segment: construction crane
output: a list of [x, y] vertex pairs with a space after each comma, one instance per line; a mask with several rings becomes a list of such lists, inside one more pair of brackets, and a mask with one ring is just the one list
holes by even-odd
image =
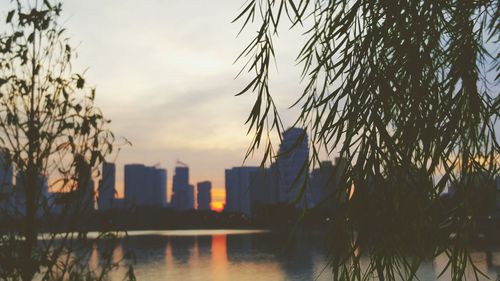
[[176, 160], [176, 164], [184, 167], [189, 167], [186, 163], [182, 162], [178, 159]]

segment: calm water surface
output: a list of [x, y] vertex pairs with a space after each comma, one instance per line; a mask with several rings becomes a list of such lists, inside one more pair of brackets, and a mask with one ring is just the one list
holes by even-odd
[[[179, 280], [183, 281], [210, 280], [216, 281], [233, 280], [243, 281], [248, 280], [272, 281], [281, 280], [332, 280], [332, 276], [325, 264], [325, 250], [323, 246], [323, 240], [319, 234], [300, 234], [298, 239], [288, 240], [285, 236], [263, 231], [231, 230], [185, 230], [181, 231], [135, 231], [129, 232], [130, 237], [117, 247], [114, 254], [115, 258], [120, 258], [126, 251], [134, 251], [136, 258], [134, 269], [138, 280]], [[474, 252], [473, 257], [474, 263], [484, 272], [490, 276], [490, 280], [500, 280], [500, 252], [487, 253], [483, 252]], [[420, 280], [436, 280], [436, 277], [446, 264], [446, 256], [440, 256], [434, 260], [426, 262], [421, 268], [418, 273]], [[125, 270], [121, 269], [113, 274], [112, 280], [122, 280]], [[443, 276], [438, 280], [449, 280], [448, 276]], [[485, 278], [480, 280], [489, 280]]]

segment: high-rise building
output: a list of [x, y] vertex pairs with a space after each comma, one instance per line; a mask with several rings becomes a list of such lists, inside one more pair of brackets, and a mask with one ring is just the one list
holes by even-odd
[[252, 189], [254, 187], [255, 175], [259, 171], [259, 167], [233, 167], [235, 168], [225, 170], [226, 192], [226, 202], [224, 210], [230, 212], [237, 212], [248, 215], [251, 215]]
[[236, 185], [237, 185], [235, 173], [234, 174], [233, 169], [225, 169], [225, 198], [224, 211], [230, 212], [234, 212], [238, 209], [236, 209], [237, 203], [237, 194]]
[[301, 189], [305, 189], [296, 205], [299, 208], [311, 207], [313, 205], [312, 200], [312, 195], [307, 185], [308, 161], [309, 148], [308, 147], [308, 137], [306, 132], [304, 129], [296, 128], [288, 128], [283, 134], [283, 140], [280, 146], [277, 161], [279, 176], [279, 201], [282, 203], [291, 203], [299, 197]]
[[0, 193], [9, 192], [12, 190], [13, 180], [13, 172], [12, 165], [9, 159], [9, 155], [7, 151], [1, 150], [0, 151]]
[[8, 152], [5, 150], [0, 150], [0, 193], [2, 196], [0, 200], [0, 215], [10, 213], [9, 210], [13, 205], [13, 198], [12, 194], [13, 188], [13, 170], [10, 161]]
[[102, 166], [102, 178], [99, 183], [98, 198], [98, 210], [109, 210], [112, 206], [116, 191], [115, 187], [116, 177], [116, 169], [115, 164], [106, 162], [104, 162]]
[[195, 189], [194, 185], [190, 184], [188, 185], [187, 194], [187, 202], [186, 209], [189, 210], [194, 210], [195, 208]]
[[205, 181], [203, 182], [199, 182], [197, 185], [197, 209], [207, 211], [205, 210], [210, 210], [211, 198], [211, 188], [212, 186], [210, 181]]
[[77, 190], [75, 191], [79, 204], [79, 209], [83, 212], [88, 212], [95, 209], [95, 189], [94, 182], [92, 176], [92, 168], [89, 162], [82, 155], [78, 155], [75, 157], [77, 176], [78, 174], [77, 183]]
[[175, 167], [175, 173], [173, 177], [173, 186], [172, 190], [173, 192], [171, 200], [171, 204], [174, 209], [179, 210], [189, 210], [194, 209], [194, 186], [189, 184], [189, 167]]
[[[9, 213], [12, 215], [21, 217], [26, 216], [27, 209], [26, 190], [27, 186], [25, 184], [26, 179], [24, 172], [21, 171], [16, 174], [16, 184], [15, 189], [12, 195], [12, 204], [10, 207]], [[35, 208], [37, 217], [40, 217], [44, 215], [44, 210], [42, 209], [42, 205], [44, 201], [49, 199], [49, 192], [48, 181], [46, 176], [41, 175], [38, 176], [34, 186], [27, 188], [32, 188], [34, 199]]]
[[[57, 185], [57, 183], [51, 187], [54, 190], [49, 190], [48, 177], [44, 175], [40, 175], [37, 184], [42, 186], [39, 202], [39, 206], [37, 210], [37, 216], [41, 216], [46, 215], [48, 211], [52, 216], [66, 215], [70, 214], [75, 215], [87, 215], [96, 209], [95, 194], [96, 196], [95, 184], [93, 179], [91, 166], [81, 157], [77, 162], [77, 171], [78, 178], [74, 181], [65, 182], [64, 185]], [[18, 173], [16, 177], [16, 193], [17, 201], [21, 204], [25, 204], [24, 183], [25, 178], [22, 175], [22, 173]]]
[[252, 185], [251, 192], [252, 209], [256, 206], [273, 205], [278, 203], [279, 181], [279, 175], [276, 163], [274, 163], [268, 168], [263, 168], [256, 171], [251, 174], [254, 180]]
[[334, 196], [336, 188], [336, 182], [335, 167], [331, 161], [324, 161], [320, 163], [318, 168], [312, 170], [310, 178], [310, 189], [312, 194], [313, 202], [313, 207], [321, 204], [322, 207], [331, 206], [335, 200]]
[[496, 204], [497, 214], [499, 210], [500, 212], [500, 176], [497, 176], [496, 179]]
[[494, 216], [496, 220], [500, 220], [500, 176], [497, 176], [496, 179], [496, 185], [495, 183], [496, 190], [495, 195], [496, 206], [494, 214]]
[[145, 166], [141, 164], [128, 164], [124, 166], [124, 193], [126, 201], [134, 205], [146, 205], [149, 203], [148, 200], [150, 196], [148, 190], [143, 186], [147, 186], [148, 175], [147, 174], [147, 170]]
[[147, 167], [147, 171], [149, 179], [147, 181], [150, 187], [150, 191], [149, 206], [156, 207], [166, 207], [166, 182], [167, 172], [165, 169], [161, 169], [154, 167]]
[[156, 176], [158, 177], [159, 185], [159, 191], [158, 200], [159, 206], [163, 207], [163, 208], [167, 207], [167, 180], [167, 171], [166, 169], [162, 169], [156, 168]]
[[150, 167], [140, 164], [129, 164], [125, 166], [125, 199], [128, 204], [133, 206], [152, 207], [166, 207], [166, 181], [167, 171], [163, 169], [159, 169], [155, 167]]

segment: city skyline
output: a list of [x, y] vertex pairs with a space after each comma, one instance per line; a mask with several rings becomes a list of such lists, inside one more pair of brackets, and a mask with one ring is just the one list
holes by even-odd
[[[117, 136], [125, 137], [134, 145], [122, 147], [117, 159], [106, 159], [117, 166], [116, 187], [119, 194], [123, 196], [124, 179], [123, 166], [127, 163], [143, 163], [149, 166], [158, 164], [170, 171], [174, 171], [176, 159], [189, 163], [192, 170], [191, 177], [193, 183], [210, 180], [212, 184], [213, 203], [221, 205], [225, 201], [224, 180], [224, 168], [241, 165], [252, 136], [246, 136], [247, 128], [244, 124], [253, 101], [253, 96], [234, 97], [247, 83], [245, 75], [234, 80], [243, 64], [234, 62], [242, 48], [253, 34], [245, 32], [236, 37], [241, 27], [237, 24], [231, 24], [241, 5], [238, 1], [218, 0], [205, 3], [178, 0], [161, 2], [153, 0], [141, 1], [140, 5], [130, 0], [115, 2], [64, 0], [61, 21], [67, 28], [71, 41], [77, 48], [78, 57], [73, 64], [74, 70], [85, 70], [85, 77], [88, 84], [97, 87], [96, 101], [106, 117], [112, 120], [111, 128]], [[279, 83], [273, 86], [278, 107], [282, 110], [285, 124], [292, 124], [295, 116], [293, 111], [285, 111], [295, 101], [294, 94], [299, 90], [300, 70], [296, 68], [294, 59], [299, 47], [296, 40], [303, 40], [298, 34], [285, 34], [276, 44], [282, 52], [273, 74]], [[259, 165], [260, 155], [256, 155], [244, 165]], [[172, 178], [168, 177], [168, 193], [172, 193]], [[200, 25], [204, 28], [203, 33], [197, 32]], [[6, 13], [4, 5], [0, 5], [0, 10]], [[137, 40], [129, 40], [132, 33]]]
[[[110, 190], [115, 190], [116, 176], [116, 165], [106, 162], [102, 164], [102, 177], [100, 181], [98, 193], [98, 209], [103, 212], [113, 205], [119, 208], [126, 206], [171, 208], [178, 211], [200, 210], [205, 211], [209, 210], [241, 213], [250, 217], [255, 207], [282, 204], [290, 204], [295, 201], [298, 193], [305, 187], [303, 199], [293, 205], [297, 208], [312, 208], [327, 198], [337, 187], [338, 176], [335, 167], [346, 166], [336, 157], [335, 166], [330, 161], [323, 161], [318, 168], [308, 166], [309, 151], [308, 146], [308, 134], [304, 129], [292, 127], [283, 132], [282, 137], [283, 141], [279, 149], [279, 156], [275, 162], [268, 167], [248, 166], [238, 166], [225, 169], [225, 196], [223, 205], [212, 204], [212, 185], [210, 181], [197, 182], [196, 186], [190, 182], [190, 169], [188, 164], [178, 161], [172, 176], [172, 190], [171, 194], [166, 193], [166, 184], [168, 171], [157, 166], [149, 167], [142, 164], [128, 164], [124, 165], [125, 183], [125, 193], [123, 197], [116, 196], [114, 191], [111, 195]], [[307, 177], [310, 172], [312, 180], [309, 184]]]
[[0, 277], [7, 280], [184, 280], [345, 280], [476, 280], [500, 278], [500, 110], [499, 1], [399, 1], [394, 4], [378, 0], [359, 1], [157, 0], [86, 1], [68, 0], [9, 0], [0, 3], [0, 140]]

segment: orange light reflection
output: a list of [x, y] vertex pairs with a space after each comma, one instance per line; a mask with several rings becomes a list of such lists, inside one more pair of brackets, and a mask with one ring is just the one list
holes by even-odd
[[226, 235], [212, 235], [212, 250], [211, 248], [212, 255], [212, 268], [213, 272], [214, 280], [227, 280], [227, 270], [228, 264], [226, 244]]

